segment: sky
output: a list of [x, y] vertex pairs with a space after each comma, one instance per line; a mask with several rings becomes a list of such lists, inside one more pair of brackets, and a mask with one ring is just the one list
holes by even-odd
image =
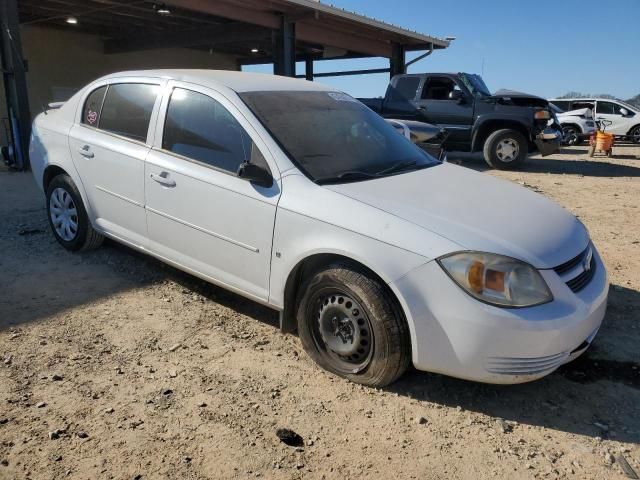
[[[332, 0], [332, 5], [426, 34], [442, 38], [448, 36], [458, 37], [448, 49], [435, 51], [431, 56], [409, 67], [409, 73], [430, 72], [465, 72], [482, 74], [491, 91], [506, 88], [551, 98], [573, 91], [593, 94], [610, 93], [624, 100], [640, 93], [640, 0], [474, 0]], [[383, 95], [389, 79], [388, 73], [361, 76], [324, 78], [318, 80], [359, 97], [374, 97]], [[315, 62], [315, 72], [388, 67], [387, 59], [364, 59], [359, 60]], [[245, 67], [249, 71], [272, 71], [272, 66]], [[298, 73], [304, 73], [304, 65], [298, 64]], [[409, 52], [407, 61], [417, 55]]]

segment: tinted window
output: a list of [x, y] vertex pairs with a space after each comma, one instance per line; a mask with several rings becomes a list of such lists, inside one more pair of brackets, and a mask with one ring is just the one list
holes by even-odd
[[166, 116], [163, 139], [163, 149], [167, 150], [198, 161], [235, 173], [241, 163], [251, 160], [252, 142], [249, 136], [229, 111], [218, 102], [206, 95], [191, 91], [177, 88], [172, 93]]
[[149, 124], [153, 108], [159, 89], [158, 85], [140, 84], [114, 84], [109, 86], [100, 115], [98, 128], [142, 142], [146, 141]]
[[571, 110], [575, 110], [587, 108], [593, 110], [594, 108], [594, 102], [588, 101], [574, 101], [572, 102], [571, 103]]
[[93, 91], [86, 99], [83, 111], [81, 122], [84, 124], [97, 127], [104, 96], [108, 86], [103, 86]]
[[553, 100], [552, 104], [562, 111], [568, 111], [570, 107], [570, 101], [554, 100]]
[[420, 81], [420, 77], [402, 77], [398, 79], [395, 85], [392, 89], [392, 97], [397, 100], [411, 100], [415, 99], [419, 85]]
[[449, 100], [449, 95], [454, 89], [460, 90], [457, 86], [454, 81], [446, 77], [429, 77], [425, 83], [422, 93], [422, 99], [441, 100]]
[[612, 114], [616, 113], [615, 110], [615, 104], [611, 103], [612, 102], [597, 101], [596, 108], [596, 113], [599, 114]]
[[289, 91], [240, 93], [240, 96], [302, 172], [319, 183], [356, 181], [405, 172], [436, 165], [437, 161], [401, 135], [381, 117], [347, 94], [337, 92]]

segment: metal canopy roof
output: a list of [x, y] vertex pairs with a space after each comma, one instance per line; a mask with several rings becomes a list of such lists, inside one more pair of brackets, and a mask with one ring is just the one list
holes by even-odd
[[[205, 49], [235, 55], [241, 63], [255, 63], [268, 62], [273, 56], [272, 32], [281, 28], [283, 18], [295, 23], [296, 58], [351, 58], [369, 56], [392, 57], [393, 46], [401, 46], [407, 51], [442, 49], [449, 45], [448, 41], [411, 31], [313, 0], [168, 0], [162, 1], [140, 0], [20, 0], [18, 4], [20, 21], [24, 25], [39, 25], [97, 34], [103, 38], [106, 54], [166, 47], [185, 47]], [[71, 16], [77, 18], [78, 23], [72, 26], [65, 21]], [[157, 12], [161, 6], [170, 10], [170, 14], [162, 15]]]

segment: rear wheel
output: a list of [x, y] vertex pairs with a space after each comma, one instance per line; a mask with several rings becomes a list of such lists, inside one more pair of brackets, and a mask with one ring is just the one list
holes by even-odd
[[53, 178], [47, 187], [46, 196], [46, 206], [48, 214], [49, 223], [56, 239], [67, 250], [73, 251], [94, 249], [101, 245], [104, 237], [94, 230], [89, 220], [80, 194], [71, 178], [64, 173]]
[[502, 129], [494, 132], [486, 139], [483, 150], [485, 161], [491, 166], [498, 169], [514, 169], [520, 167], [526, 159], [528, 154], [528, 144], [526, 138], [519, 131], [511, 129]]
[[379, 280], [355, 267], [345, 264], [335, 264], [309, 277], [302, 287], [297, 310], [298, 330], [303, 347], [313, 360], [326, 370], [360, 384], [375, 387], [382, 387], [391, 383], [403, 374], [410, 362], [410, 342], [406, 320], [391, 294]]

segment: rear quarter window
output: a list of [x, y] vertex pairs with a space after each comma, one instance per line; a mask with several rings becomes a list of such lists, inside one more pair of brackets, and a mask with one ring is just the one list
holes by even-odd
[[106, 93], [99, 119], [99, 128], [103, 130], [135, 140], [145, 142], [154, 105], [160, 89], [158, 85], [129, 83], [110, 85]]
[[103, 86], [90, 93], [85, 102], [82, 114], [81, 123], [91, 126], [97, 127], [102, 106], [107, 87], [108, 86]]

